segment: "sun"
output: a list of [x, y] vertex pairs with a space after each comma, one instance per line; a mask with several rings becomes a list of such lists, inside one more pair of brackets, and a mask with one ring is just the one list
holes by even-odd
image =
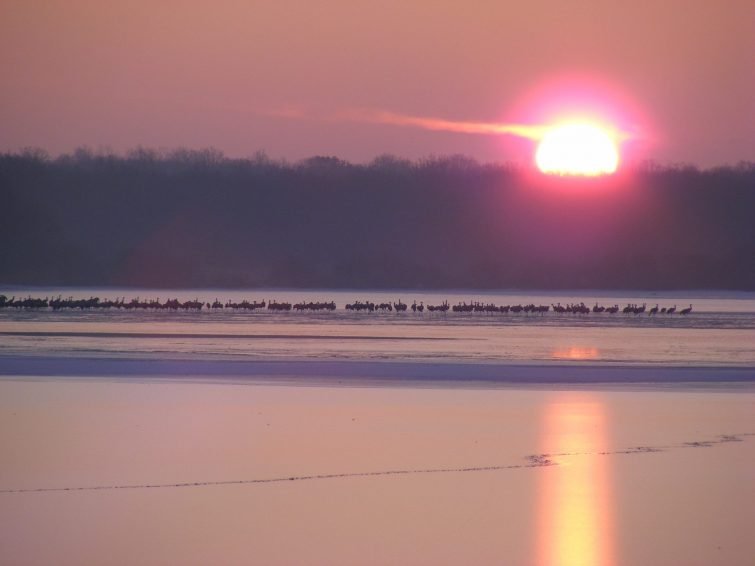
[[606, 129], [592, 123], [567, 123], [550, 128], [546, 131], [538, 145], [535, 156], [535, 162], [540, 171], [547, 174], [594, 176], [614, 173], [618, 167], [619, 153], [615, 137]]

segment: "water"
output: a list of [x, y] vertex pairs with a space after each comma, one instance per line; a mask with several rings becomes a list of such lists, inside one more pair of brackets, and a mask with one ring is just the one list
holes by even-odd
[[[258, 562], [268, 564], [580, 564], [750, 564], [755, 548], [751, 469], [755, 460], [755, 394], [752, 383], [658, 383], [659, 366], [703, 366], [706, 381], [728, 372], [751, 374], [755, 363], [755, 293], [536, 294], [460, 292], [248, 291], [202, 290], [5, 289], [5, 295], [201, 300], [336, 301], [340, 310], [326, 313], [217, 312], [33, 311], [0, 310], [0, 525], [0, 562], [78, 564], [99, 563], [190, 564]], [[357, 300], [435, 304], [477, 301], [501, 304], [596, 303], [695, 306], [690, 316], [439, 314], [345, 312], [342, 305]], [[642, 386], [519, 385], [500, 387], [438, 380], [444, 365], [431, 362], [465, 362], [476, 370], [500, 369], [499, 364], [533, 364], [525, 369], [563, 374], [624, 372], [623, 366], [655, 366], [631, 371], [650, 377]], [[190, 363], [165, 364], [185, 368], [203, 365], [208, 360], [303, 360], [304, 364], [207, 363], [211, 367], [284, 365], [302, 372], [284, 380], [224, 379], [219, 372], [200, 375], [109, 374], [107, 364], [149, 366], [143, 359], [183, 359]], [[348, 388], [313, 371], [313, 366], [356, 366], [360, 364], [313, 364], [313, 360], [388, 360], [408, 363], [363, 365], [401, 368], [401, 379]], [[434, 381], [419, 385], [410, 379], [419, 367], [430, 367]], [[50, 372], [13, 374], [13, 368], [45, 365]], [[90, 367], [85, 373], [65, 373], [63, 366]]]
[[[305, 301], [335, 301], [339, 308], [335, 312], [299, 313], [212, 311], [193, 312], [109, 311], [0, 311], [0, 355], [166, 358], [216, 358], [231, 359], [455, 361], [489, 363], [555, 362], [640, 365], [755, 366], [755, 293], [714, 292], [642, 293], [621, 294], [605, 292], [537, 293], [461, 291], [433, 292], [386, 291], [204, 290], [6, 288], [0, 292], [8, 296], [69, 297], [168, 299], [212, 301], [275, 300], [295, 303]], [[468, 313], [357, 313], [344, 310], [344, 305], [359, 300], [433, 304], [477, 301], [501, 305], [577, 303], [610, 305], [643, 304], [682, 308], [693, 304], [690, 316], [601, 314], [578, 315], [549, 313], [544, 315]]]
[[486, 564], [603, 566], [625, 564], [750, 565], [755, 552], [752, 470], [755, 463], [754, 390], [730, 392], [537, 390], [387, 387], [291, 387], [205, 382], [190, 383], [131, 380], [0, 380], [0, 562], [11, 564], [449, 564]]

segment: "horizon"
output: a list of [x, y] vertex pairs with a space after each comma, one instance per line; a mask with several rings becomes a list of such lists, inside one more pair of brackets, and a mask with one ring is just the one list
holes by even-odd
[[681, 161], [659, 161], [652, 159], [620, 160], [616, 172], [595, 176], [565, 173], [546, 173], [539, 170], [533, 158], [526, 161], [508, 160], [485, 160], [463, 153], [427, 154], [412, 158], [390, 153], [381, 153], [360, 161], [343, 158], [337, 155], [316, 153], [296, 159], [272, 156], [262, 148], [246, 154], [232, 155], [212, 146], [200, 146], [150, 147], [138, 144], [120, 151], [106, 146], [94, 147], [83, 145], [68, 151], [53, 153], [41, 146], [27, 146], [4, 150], [0, 150], [0, 157], [22, 158], [54, 162], [82, 159], [117, 159], [125, 161], [149, 158], [158, 161], [181, 160], [189, 161], [207, 156], [218, 161], [257, 163], [265, 163], [282, 167], [300, 166], [319, 160], [335, 160], [340, 164], [355, 167], [370, 167], [379, 166], [382, 160], [413, 166], [420, 166], [445, 161], [461, 159], [477, 166], [494, 167], [519, 171], [533, 171], [545, 177], [584, 180], [588, 182], [599, 181], [601, 177], [606, 178], [616, 177], [629, 170], [643, 170], [675, 171], [694, 170], [702, 173], [730, 169], [738, 170], [755, 168], [755, 158], [700, 166], [694, 163]]

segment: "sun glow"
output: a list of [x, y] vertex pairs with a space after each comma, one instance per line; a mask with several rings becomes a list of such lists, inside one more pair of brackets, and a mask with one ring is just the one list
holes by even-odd
[[568, 123], [548, 129], [543, 136], [537, 148], [535, 159], [537, 167], [545, 174], [594, 176], [614, 173], [618, 167], [619, 155], [615, 136], [605, 129], [591, 123]]

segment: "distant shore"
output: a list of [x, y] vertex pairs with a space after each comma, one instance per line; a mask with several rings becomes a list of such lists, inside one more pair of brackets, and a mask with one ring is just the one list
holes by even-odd
[[400, 384], [410, 382], [424, 384], [474, 384], [660, 384], [755, 383], [755, 367], [685, 366], [588, 363], [513, 363], [415, 362], [336, 360], [262, 360], [121, 358], [29, 356], [0, 356], [0, 376], [23, 377], [87, 377], [122, 378], [157, 377], [165, 379], [228, 378], [238, 381], [262, 381], [336, 383], [367, 383]]

